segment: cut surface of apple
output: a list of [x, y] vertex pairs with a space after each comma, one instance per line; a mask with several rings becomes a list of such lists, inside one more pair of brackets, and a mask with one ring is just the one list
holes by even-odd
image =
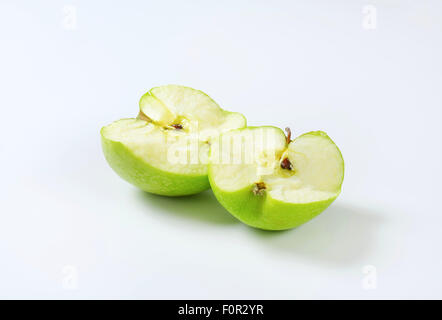
[[123, 119], [114, 122], [107, 126], [103, 127], [101, 131], [103, 151], [106, 159], [115, 172], [124, 179], [145, 191], [161, 195], [178, 196], [198, 193], [210, 187], [207, 175], [207, 160], [211, 141], [219, 135], [232, 129], [242, 128], [247, 124], [243, 115], [222, 110], [210, 97], [200, 91], [186, 87], [173, 85], [153, 88], [140, 99], [140, 112], [137, 118]]
[[212, 144], [209, 168], [209, 178], [214, 194], [222, 205], [232, 214], [244, 223], [257, 228], [271, 230], [281, 230], [296, 227], [318, 215], [332, 203], [340, 193], [344, 175], [344, 164], [342, 156], [338, 148], [330, 138], [322, 131], [309, 132], [298, 137], [291, 142], [281, 129], [273, 127], [249, 127], [242, 129], [234, 130], [223, 134]]
[[180, 129], [186, 132], [199, 134], [201, 140], [208, 140], [212, 136], [216, 136], [223, 132], [230, 130], [244, 127], [246, 123], [245, 118], [242, 114], [233, 112], [228, 112], [222, 109], [207, 95], [201, 91], [187, 87], [174, 85], [166, 85], [168, 86], [155, 87], [141, 97], [140, 102], [140, 111], [154, 123], [163, 126], [179, 126]]

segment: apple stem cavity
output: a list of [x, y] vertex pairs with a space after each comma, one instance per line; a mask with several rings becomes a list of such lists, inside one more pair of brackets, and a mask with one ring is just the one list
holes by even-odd
[[264, 195], [266, 187], [267, 186], [263, 183], [265, 182], [257, 182], [259, 183], [255, 183], [255, 185], [253, 189], [253, 193], [260, 196]]
[[288, 127], [286, 127], [285, 130], [287, 133], [286, 141], [288, 145], [291, 141], [291, 129]]
[[175, 129], [179, 130], [183, 129], [183, 126], [180, 124], [172, 124], [174, 125], [170, 125]]

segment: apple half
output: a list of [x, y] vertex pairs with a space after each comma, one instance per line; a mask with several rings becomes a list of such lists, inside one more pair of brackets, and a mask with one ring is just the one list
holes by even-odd
[[340, 193], [344, 175], [344, 162], [340, 151], [333, 141], [322, 131], [310, 132], [302, 135], [291, 141], [289, 128], [287, 137], [281, 129], [274, 127], [250, 127], [242, 129], [234, 130], [221, 135], [212, 143], [209, 166], [209, 179], [213, 192], [220, 203], [234, 216], [246, 224], [256, 228], [268, 230], [282, 230], [296, 227], [308, 221], [322, 212], [335, 200]]
[[137, 118], [123, 119], [114, 122], [101, 129], [102, 146], [105, 157], [109, 164], [119, 176], [141, 189], [148, 192], [161, 195], [174, 196], [188, 195], [198, 193], [209, 188], [208, 173], [208, 155], [211, 141], [222, 133], [234, 129], [246, 127], [246, 119], [242, 114], [230, 112], [223, 110], [208, 96], [199, 90], [177, 85], [167, 85], [154, 88], [140, 98], [140, 111]]

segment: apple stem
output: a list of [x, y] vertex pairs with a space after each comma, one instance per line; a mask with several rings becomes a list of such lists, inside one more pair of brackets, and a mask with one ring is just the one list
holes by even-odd
[[256, 195], [262, 196], [265, 192], [266, 186], [264, 183], [265, 182], [257, 182], [259, 183], [255, 183], [255, 185], [253, 189], [253, 193]]
[[287, 144], [289, 144], [291, 140], [291, 129], [288, 127], [286, 127], [285, 130], [287, 132], [287, 136], [286, 138]]

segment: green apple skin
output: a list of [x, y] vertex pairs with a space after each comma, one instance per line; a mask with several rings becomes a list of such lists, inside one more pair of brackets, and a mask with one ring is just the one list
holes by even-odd
[[[101, 133], [102, 148], [105, 157], [110, 166], [121, 178], [143, 190], [150, 193], [167, 196], [185, 196], [199, 193], [210, 188], [207, 173], [207, 163], [201, 164], [205, 169], [199, 172], [192, 173], [186, 172], [169, 171], [155, 163], [154, 159], [143, 158], [138, 156], [124, 143], [117, 139], [112, 139], [104, 134], [106, 126], [102, 128]], [[190, 110], [188, 114], [177, 112], [182, 110], [173, 110], [183, 118], [190, 117], [200, 121], [210, 120], [211, 112], [215, 118], [220, 117], [230, 117], [231, 121], [236, 115], [236, 122], [233, 128], [246, 127], [246, 120], [244, 115], [234, 112], [230, 112], [219, 107], [217, 103], [206, 94], [204, 92], [187, 87], [174, 85], [167, 85], [153, 88], [140, 99], [140, 113], [144, 112], [142, 103], [145, 99], [150, 97], [157, 99], [153, 94], [155, 90], [165, 89], [169, 89], [172, 99], [184, 94], [190, 95], [194, 94], [194, 99], [190, 99], [186, 107], [191, 108], [193, 102], [198, 107], [194, 116]], [[138, 119], [159, 127], [175, 124], [175, 118], [167, 108], [161, 101], [157, 101], [155, 105], [149, 110], [154, 112], [154, 115], [148, 114], [139, 115]], [[223, 126], [226, 122], [219, 123], [220, 127], [213, 126], [213, 129], [218, 129], [222, 132], [229, 129]], [[207, 108], [200, 105], [202, 100], [207, 105]]]
[[[249, 226], [259, 229], [273, 231], [288, 230], [299, 226], [309, 221], [321, 213], [330, 206], [339, 195], [342, 186], [343, 180], [340, 181], [339, 190], [335, 196], [324, 200], [305, 203], [295, 203], [285, 202], [269, 197], [266, 192], [262, 196], [258, 196], [253, 193], [253, 186], [249, 186], [237, 191], [230, 192], [220, 189], [216, 184], [211, 173], [211, 165], [209, 162], [208, 173], [211, 188], [218, 202], [230, 213], [239, 220]], [[307, 135], [315, 135], [327, 138], [336, 148], [342, 160], [342, 173], [344, 173], [344, 163], [341, 152], [334, 142], [330, 139], [326, 133], [322, 131], [313, 131], [299, 135], [297, 139]], [[245, 128], [235, 130], [237, 131], [263, 127], [247, 127]], [[266, 126], [271, 128], [273, 126]], [[279, 130], [279, 128], [273, 127]]]
[[113, 141], [106, 138], [101, 129], [101, 137], [103, 153], [107, 161], [113, 170], [122, 178], [128, 182], [145, 191], [155, 194], [167, 196], [182, 196], [194, 194], [201, 192], [210, 188], [207, 175], [187, 175], [167, 172], [156, 168], [148, 164], [142, 159], [137, 157], [122, 143], [117, 141]]
[[253, 195], [252, 188], [248, 187], [238, 191], [232, 192], [226, 192], [220, 189], [211, 181], [212, 190], [215, 196], [222, 206], [240, 221], [252, 227], [265, 230], [285, 230], [297, 227], [311, 220], [322, 212], [335, 200], [337, 196], [323, 201], [299, 204], [283, 202], [269, 197], [265, 194], [262, 196]]

